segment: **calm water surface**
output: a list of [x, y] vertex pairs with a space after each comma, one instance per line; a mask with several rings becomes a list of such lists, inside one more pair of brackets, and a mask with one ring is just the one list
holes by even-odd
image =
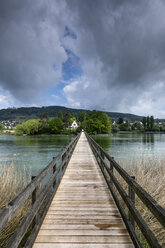
[[[14, 163], [19, 169], [22, 168], [28, 171], [32, 174], [37, 175], [52, 159], [52, 157], [57, 155], [74, 137], [68, 136], [24, 136], [0, 135], [0, 166], [10, 166]], [[121, 164], [124, 165], [128, 160], [132, 162], [132, 166], [137, 160], [142, 161], [144, 158], [149, 161], [155, 159], [158, 161], [165, 158], [165, 134], [114, 134], [110, 136], [93, 136], [94, 139], [112, 156]]]
[[37, 175], [52, 159], [52, 157], [57, 155], [73, 138], [73, 136], [28, 136], [22, 137], [24, 136], [4, 135], [0, 135], [0, 166], [12, 166], [13, 164], [20, 169], [25, 169], [28, 173], [28, 171], [33, 175]]
[[163, 160], [165, 161], [165, 134], [113, 134], [110, 136], [93, 136], [93, 137], [104, 149], [107, 153], [114, 157], [116, 161], [117, 161], [124, 166], [127, 162], [129, 159], [129, 163], [131, 160], [132, 166], [137, 162], [137, 160], [141, 162], [146, 161], [151, 162], [151, 160], [157, 161], [157, 165], [158, 164]]

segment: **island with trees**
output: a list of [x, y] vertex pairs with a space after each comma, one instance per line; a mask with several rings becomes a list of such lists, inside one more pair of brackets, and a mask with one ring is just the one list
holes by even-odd
[[112, 132], [138, 132], [142, 133], [151, 132], [165, 132], [165, 122], [164, 122], [157, 120], [154, 119], [154, 116], [146, 116], [148, 117], [143, 117], [141, 121], [136, 121], [132, 122], [128, 120], [124, 120], [123, 118], [119, 118], [118, 120], [113, 122], [112, 125]]
[[165, 122], [154, 118], [154, 116], [141, 117], [141, 120], [133, 120], [120, 117], [118, 118], [110, 118], [108, 114], [104, 112], [95, 110], [86, 112], [87, 111], [73, 112], [64, 112], [60, 110], [54, 117], [50, 116], [47, 112], [44, 112], [37, 117], [39, 118], [31, 118], [27, 120], [22, 121], [6, 120], [1, 121], [0, 126], [0, 133], [12, 133], [18, 135], [39, 135], [48, 134], [54, 135], [61, 134], [65, 135], [76, 134], [82, 130], [82, 129], [86, 130], [90, 134], [107, 134], [120, 132], [121, 133], [131, 132], [135, 133], [158, 132], [165, 132]]
[[[86, 112], [79, 112], [81, 113], [74, 115], [70, 115], [72, 114], [68, 112], [64, 114], [60, 111], [56, 117], [50, 119], [48, 115], [48, 113], [43, 113], [40, 117], [39, 119], [34, 119], [23, 122], [20, 124], [16, 125], [15, 132], [16, 135], [27, 135], [48, 134], [74, 134], [81, 131], [83, 129], [85, 129], [88, 133], [93, 134], [109, 134], [111, 131], [111, 121], [107, 114], [101, 111], [99, 111], [93, 110], [95, 111], [91, 111], [88, 115]], [[77, 122], [78, 123], [76, 128], [71, 126], [73, 122]]]

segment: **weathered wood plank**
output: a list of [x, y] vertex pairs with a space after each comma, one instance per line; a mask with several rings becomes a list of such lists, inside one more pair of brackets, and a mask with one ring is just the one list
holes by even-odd
[[[70, 206], [62, 205], [57, 205], [59, 206], [53, 205], [55, 206], [50, 206], [49, 210], [52, 211], [56, 210], [57, 211], [75, 211], [73, 212], [78, 211], [91, 211], [89, 212], [93, 211], [102, 212], [100, 211], [110, 212], [119, 211], [115, 209], [117, 208], [116, 207], [112, 207], [104, 206], [103, 207], [99, 205], [99, 207], [95, 205], [90, 205], [90, 207], [86, 206], [88, 205], [84, 205], [78, 206], [78, 207], [74, 205], [75, 206], [69, 205]], [[102, 210], [99, 209], [102, 208]]]
[[118, 229], [104, 230], [94, 230], [96, 229], [90, 230], [76, 230], [78, 229], [70, 230], [65, 229], [63, 230], [45, 229], [41, 229], [38, 235], [41, 236], [45, 236], [43, 235], [49, 236], [47, 235], [64, 236], [70, 236], [68, 235], [75, 236], [94, 236], [101, 236], [105, 235], [106, 236], [113, 235], [117, 236], [124, 235], [128, 235], [127, 230]]
[[[144, 204], [151, 212], [157, 219], [161, 224], [164, 228], [165, 226], [165, 209], [156, 202], [137, 182], [133, 179], [131, 177], [119, 164], [106, 153], [100, 145], [96, 143], [93, 139], [90, 138], [90, 140], [92, 140], [92, 143], [97, 155], [100, 156], [98, 153], [97, 149], [102, 152], [107, 159], [113, 164], [113, 166], [123, 178], [127, 183], [135, 192]], [[151, 232], [150, 235], [152, 236]], [[90, 136], [88, 135], [87, 135], [88, 137]], [[114, 182], [114, 179], [113, 180]]]
[[81, 210], [77, 209], [73, 210], [52, 210], [50, 207], [49, 209], [49, 214], [60, 215], [95, 215], [93, 216], [98, 215], [110, 215], [119, 214], [119, 211], [115, 209], [111, 210], [112, 211], [102, 210], [92, 210], [94, 209], [88, 210], [90, 209], [84, 210], [85, 209]]
[[[8, 223], [18, 209], [21, 207], [31, 194], [32, 193], [47, 174], [50, 170], [52, 168], [53, 168], [56, 163], [66, 152], [69, 147], [74, 144], [79, 137], [79, 135], [71, 141], [68, 146], [65, 147], [62, 152], [50, 162], [41, 172], [36, 178], [23, 189], [13, 200], [0, 211], [0, 230], [2, 230], [4, 226]], [[60, 169], [61, 168], [58, 168], [54, 174], [55, 177]]]
[[77, 209], [82, 208], [89, 207], [89, 209], [92, 208], [99, 208], [100, 210], [100, 207], [103, 211], [106, 208], [110, 209], [114, 209], [116, 208], [115, 204], [108, 204], [110, 203], [102, 204], [97, 203], [99, 204], [94, 203], [96, 204], [94, 204], [90, 203], [92, 204], [88, 204], [84, 202], [85, 203], [79, 204], [75, 204], [75, 202], [68, 204], [66, 203], [65, 205], [65, 202], [62, 202], [57, 204], [54, 202], [53, 204], [52, 202], [50, 207], [58, 208], [62, 207], [67, 208], [72, 207], [76, 208], [77, 206]]
[[110, 201], [97, 200], [97, 201], [92, 200], [82, 199], [81, 201], [73, 200], [72, 201], [66, 200], [68, 201], [64, 200], [59, 201], [61, 200], [53, 200], [52, 203], [56, 204], [60, 203], [58, 204], [62, 203], [71, 204], [77, 205], [88, 204], [97, 204], [98, 206], [103, 204], [103, 203], [108, 205], [109, 203], [110, 205]]
[[134, 247], [133, 244], [122, 244], [120, 243], [116, 244], [93, 244], [95, 245], [91, 244], [79, 244], [75, 243], [77, 244], [72, 243], [68, 244], [64, 243], [59, 244], [55, 243], [35, 243], [33, 247], [36, 248], [120, 248], [118, 247], [123, 248], [132, 248]]
[[67, 248], [71, 247], [84, 248], [90, 247], [107, 248], [115, 248], [119, 247], [124, 248], [133, 248], [133, 246], [125, 226], [114, 201], [105, 182], [104, 178], [93, 154], [84, 134], [82, 133], [64, 175], [62, 180], [41, 227], [33, 247], [40, 248], [48, 247]]
[[110, 224], [123, 224], [123, 223], [122, 219], [118, 219], [110, 220], [104, 219], [98, 220], [96, 215], [96, 219], [47, 219], [46, 217], [43, 223], [46, 224], [94, 224], [92, 225], [99, 224], [103, 224], [101, 225], [105, 224], [109, 225]]
[[70, 236], [72, 235], [66, 236], [59, 236], [51, 235], [45, 236], [47, 235], [41, 236], [39, 235], [36, 240], [35, 242], [38, 243], [59, 243], [91, 243], [95, 244], [100, 243], [106, 244], [104, 243], [119, 243], [117, 244], [124, 243], [131, 243], [131, 241], [128, 235], [115, 236], [111, 235], [107, 236], [80, 236], [74, 236], [76, 235]]
[[102, 224], [89, 225], [91, 224], [84, 225], [86, 224], [80, 225], [82, 224], [77, 224], [73, 225], [73, 224], [68, 225], [56, 224], [57, 225], [51, 224], [43, 224], [41, 227], [41, 231], [42, 229], [45, 230], [47, 229], [60, 230], [89, 230], [87, 231], [92, 230], [118, 230], [118, 229], [122, 230], [126, 230], [124, 225], [122, 224], [112, 224], [106, 225], [104, 224], [100, 225]]
[[120, 216], [115, 214], [111, 215], [103, 215], [105, 216], [99, 215], [83, 215], [85, 214], [81, 215], [75, 215], [77, 214], [71, 215], [61, 215], [47, 214], [46, 217], [48, 219], [69, 219], [67, 220], [74, 219], [86, 219], [91, 220], [95, 219], [93, 220], [98, 219], [96, 220], [102, 219], [100, 220], [105, 219], [110, 221], [113, 220], [117, 220], [122, 218], [120, 217], [118, 217]]

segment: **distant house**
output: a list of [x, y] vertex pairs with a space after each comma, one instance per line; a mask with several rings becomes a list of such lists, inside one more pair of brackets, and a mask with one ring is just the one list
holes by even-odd
[[77, 122], [75, 121], [73, 121], [71, 125], [71, 128], [77, 128], [78, 126]]

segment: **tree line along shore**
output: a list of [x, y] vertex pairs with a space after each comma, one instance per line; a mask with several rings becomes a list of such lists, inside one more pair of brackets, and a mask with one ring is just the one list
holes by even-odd
[[[49, 117], [48, 113], [44, 113], [40, 115], [38, 119], [32, 119], [15, 125], [12, 131], [10, 129], [9, 131], [17, 135], [28, 135], [51, 134], [62, 134], [66, 135], [71, 134], [75, 134], [79, 132], [83, 129], [87, 131], [90, 134], [107, 134], [121, 132], [165, 132], [165, 123], [159, 122], [159, 123], [155, 121], [153, 116], [143, 117], [141, 121], [130, 122], [129, 120], [124, 120], [123, 118], [119, 118], [116, 120], [111, 120], [107, 114], [101, 111], [94, 110], [89, 113], [84, 112], [80, 112], [75, 114], [68, 112], [64, 114], [60, 110], [57, 116], [53, 118]], [[5, 129], [4, 125], [0, 122], [0, 129], [1, 133], [9, 133]]]

